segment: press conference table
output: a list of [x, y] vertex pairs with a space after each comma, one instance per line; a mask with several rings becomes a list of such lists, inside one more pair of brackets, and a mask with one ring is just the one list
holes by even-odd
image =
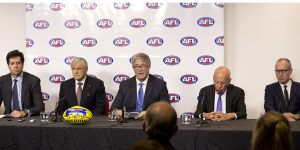
[[[51, 123], [41, 123], [38, 117], [29, 118], [23, 122], [19, 122], [15, 119], [8, 121], [5, 119], [0, 119], [0, 149], [15, 150], [69, 150], [73, 149], [82, 150], [120, 150], [125, 149], [138, 140], [146, 138], [146, 134], [143, 133], [142, 128], [142, 121], [129, 120], [129, 123], [117, 124], [114, 122], [107, 122], [108, 118], [105, 116], [99, 116], [93, 118], [87, 125], [70, 125], [64, 121]], [[246, 150], [250, 149], [251, 138], [252, 130], [256, 120], [236, 120], [224, 122], [207, 122], [207, 124], [199, 126], [194, 126], [197, 120], [193, 119], [190, 125], [183, 125], [179, 119], [178, 121], [179, 129], [177, 133], [171, 140], [172, 144], [179, 150], [200, 150]], [[295, 150], [300, 149], [300, 145], [295, 143], [300, 141], [300, 121], [291, 123], [294, 146]], [[29, 122], [29, 119], [36, 119], [33, 123]]]

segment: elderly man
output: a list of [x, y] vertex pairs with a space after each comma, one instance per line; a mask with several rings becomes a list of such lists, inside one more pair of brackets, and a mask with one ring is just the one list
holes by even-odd
[[79, 57], [77, 57], [73, 59], [71, 63], [71, 67], [73, 78], [72, 78], [61, 83], [60, 87], [59, 98], [61, 100], [58, 104], [58, 113], [61, 114], [67, 109], [73, 106], [81, 106], [86, 108], [90, 110], [93, 114], [94, 115], [104, 115], [105, 111], [105, 106], [106, 96], [104, 84], [102, 80], [92, 77], [87, 75], [88, 67], [87, 61], [83, 58]]
[[300, 118], [295, 114], [300, 114], [300, 83], [293, 81], [290, 77], [293, 71], [291, 63], [289, 59], [285, 58], [281, 58], [276, 61], [275, 68], [275, 72], [278, 82], [273, 83], [266, 86], [265, 91], [265, 100], [264, 107], [266, 112], [271, 111], [277, 111], [281, 113], [290, 121], [294, 121]]
[[170, 102], [168, 94], [168, 90], [166, 84], [166, 82], [162, 80], [157, 78], [149, 73], [150, 68], [151, 66], [151, 62], [150, 58], [147, 54], [139, 53], [132, 56], [132, 67], [135, 73], [135, 76], [120, 83], [119, 89], [114, 101], [113, 102], [110, 110], [113, 111], [114, 115], [118, 118], [123, 114], [121, 110], [125, 105], [127, 112], [140, 112], [136, 119], [143, 119], [146, 109], [153, 103], [160, 100]]
[[244, 99], [245, 95], [244, 91], [240, 88], [231, 84], [230, 71], [227, 67], [221, 66], [216, 69], [213, 76], [213, 80], [214, 84], [205, 87], [200, 90], [198, 98], [198, 102], [197, 109], [194, 115], [195, 117], [199, 117], [199, 115], [203, 115], [203, 118], [215, 121], [222, 121], [236, 119], [246, 119], [247, 116], [246, 111], [246, 107]]

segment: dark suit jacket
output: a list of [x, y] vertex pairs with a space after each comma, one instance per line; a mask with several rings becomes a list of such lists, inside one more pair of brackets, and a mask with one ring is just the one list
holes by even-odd
[[[137, 89], [136, 76], [133, 77], [120, 83], [119, 89], [114, 101], [113, 101], [112, 105], [110, 109], [111, 111], [115, 109], [122, 109], [123, 105], [125, 105], [128, 112], [134, 112], [136, 111], [137, 93]], [[166, 82], [153, 76], [154, 75], [149, 74], [149, 78], [147, 84], [146, 90], [145, 92], [143, 106], [143, 110], [145, 110], [153, 103], [161, 100], [166, 101], [170, 103], [167, 86], [166, 87]]]
[[[237, 119], [246, 119], [247, 115], [246, 111], [246, 107], [244, 99], [245, 99], [245, 94], [243, 90], [243, 89], [240, 88], [231, 84], [227, 87], [226, 96], [226, 113], [236, 113], [237, 117]], [[194, 117], [197, 117], [198, 119], [200, 112], [201, 114], [201, 103], [203, 98], [203, 113], [204, 112], [213, 112], [214, 110], [215, 96], [215, 89], [214, 85], [210, 85], [205, 87], [200, 90], [198, 98], [198, 102], [197, 109], [194, 115]], [[204, 100], [203, 97], [203, 95], [204, 96]]]
[[[106, 97], [105, 89], [103, 81], [99, 79], [93, 77], [87, 76], [84, 84], [80, 103], [80, 106], [84, 107], [90, 110], [93, 114], [94, 115], [104, 115], [105, 111], [105, 107]], [[58, 109], [57, 109], [59, 114], [63, 114], [64, 111], [69, 108], [74, 106], [78, 106], [77, 101], [75, 86], [75, 80], [76, 79], [72, 78], [70, 79], [65, 81], [61, 83], [60, 87], [59, 98], [61, 101], [58, 102]]]
[[287, 107], [285, 104], [283, 92], [280, 86], [280, 83], [278, 82], [267, 85], [265, 89], [265, 100], [264, 107], [266, 112], [271, 111], [277, 111], [281, 113], [288, 112], [295, 114], [300, 114], [300, 83], [292, 81], [291, 90], [289, 94], [290, 94], [290, 99]]
[[[43, 101], [42, 100], [42, 96], [40, 83], [40, 79], [37, 77], [29, 73], [23, 71], [22, 90], [21, 99], [23, 111], [25, 109], [27, 109], [30, 111], [31, 115], [39, 115], [41, 111], [45, 110]], [[11, 110], [12, 92], [12, 81], [11, 74], [7, 74], [0, 77], [0, 106], [3, 100], [5, 108], [4, 114], [9, 114], [13, 111]]]

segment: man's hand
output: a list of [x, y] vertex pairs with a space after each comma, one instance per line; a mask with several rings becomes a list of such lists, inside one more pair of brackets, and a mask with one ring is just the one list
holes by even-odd
[[114, 110], [114, 114], [113, 115], [118, 119], [120, 119], [122, 116], [122, 110], [117, 109], [119, 110]]
[[234, 113], [230, 113], [214, 112], [209, 112], [211, 113], [206, 113], [204, 114], [204, 118], [207, 119], [214, 121], [225, 121], [234, 119], [235, 117]]
[[296, 121], [298, 117], [296, 117], [298, 116], [291, 113], [287, 112], [289, 113], [283, 113], [283, 116], [290, 122]]
[[144, 119], [146, 112], [147, 111], [144, 111], [140, 112], [138, 116], [137, 116], [134, 118], [140, 120], [144, 120]]
[[18, 111], [14, 110], [10, 115], [11, 117], [18, 118], [25, 117], [26, 115], [27, 114], [23, 111]]

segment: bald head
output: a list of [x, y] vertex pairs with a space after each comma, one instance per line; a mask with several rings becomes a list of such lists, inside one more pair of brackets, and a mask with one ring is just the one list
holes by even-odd
[[223, 93], [225, 92], [227, 88], [230, 83], [231, 80], [230, 75], [231, 74], [229, 69], [228, 68], [224, 66], [221, 66], [217, 68], [214, 73], [213, 77], [215, 88], [215, 90], [219, 93]]

